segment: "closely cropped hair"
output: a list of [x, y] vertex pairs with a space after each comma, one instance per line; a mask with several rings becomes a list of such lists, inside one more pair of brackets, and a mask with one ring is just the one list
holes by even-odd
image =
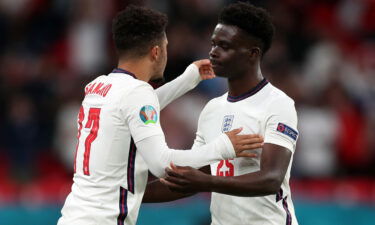
[[156, 11], [142, 7], [134, 6], [128, 6], [125, 10], [119, 12], [113, 21], [112, 27], [113, 37], [116, 49], [120, 55], [128, 55], [134, 57], [143, 56], [148, 52], [149, 48], [160, 43], [164, 35], [168, 20], [166, 15]]
[[271, 18], [267, 11], [262, 8], [256, 7], [248, 3], [242, 2], [231, 4], [223, 9], [219, 16], [219, 23], [236, 26], [240, 28], [253, 37], [261, 41], [262, 46], [260, 46], [264, 55], [271, 46], [272, 41], [274, 33], [274, 27], [271, 21]]

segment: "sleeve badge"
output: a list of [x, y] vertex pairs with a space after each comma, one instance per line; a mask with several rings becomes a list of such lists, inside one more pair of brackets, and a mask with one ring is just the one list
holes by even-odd
[[284, 134], [288, 136], [294, 140], [296, 141], [298, 136], [298, 132], [293, 129], [285, 124], [281, 123], [279, 123], [276, 130], [279, 132]]
[[158, 115], [157, 112], [153, 106], [149, 105], [146, 105], [142, 107], [139, 114], [140, 118], [143, 122], [146, 125], [151, 123], [154, 124], [156, 123], [158, 119]]

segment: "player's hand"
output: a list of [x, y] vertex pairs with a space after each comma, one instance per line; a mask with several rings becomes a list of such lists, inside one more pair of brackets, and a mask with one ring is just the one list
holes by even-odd
[[201, 79], [204, 80], [213, 79], [215, 76], [210, 60], [206, 59], [202, 59], [204, 60], [200, 60], [193, 62], [197, 67], [198, 67]]
[[253, 157], [251, 158], [258, 157], [256, 153], [247, 152], [243, 152], [247, 150], [252, 150], [260, 148], [263, 146], [263, 139], [260, 135], [256, 134], [246, 135], [239, 135], [239, 134], [242, 130], [242, 128], [238, 128], [231, 131], [225, 133], [229, 138], [231, 141], [235, 151], [237, 157]]
[[209, 191], [207, 183], [211, 176], [191, 167], [185, 167], [177, 166], [171, 163], [169, 168], [165, 169], [166, 173], [166, 177], [160, 179], [160, 182], [167, 186], [171, 191], [176, 192], [188, 193], [201, 192]]

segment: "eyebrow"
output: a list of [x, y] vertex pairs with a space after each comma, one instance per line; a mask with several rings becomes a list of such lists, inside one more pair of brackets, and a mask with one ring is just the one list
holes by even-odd
[[226, 39], [222, 39], [216, 40], [213, 38], [211, 38], [211, 42], [215, 41], [215, 42], [219, 43], [223, 43], [228, 44], [231, 42]]

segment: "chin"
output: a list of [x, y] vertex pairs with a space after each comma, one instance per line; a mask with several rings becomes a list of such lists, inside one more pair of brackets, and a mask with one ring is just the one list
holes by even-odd
[[227, 73], [224, 71], [217, 69], [214, 68], [213, 70], [214, 70], [215, 75], [219, 77], [228, 78], [228, 73]]
[[154, 81], [163, 80], [164, 78], [163, 74], [157, 74], [159, 75], [155, 75], [150, 78], [151, 81]]
[[153, 78], [149, 80], [154, 83], [158, 84], [162, 85], [161, 84], [165, 83], [165, 81], [164, 77], [159, 78], [161, 77], [157, 78]]

